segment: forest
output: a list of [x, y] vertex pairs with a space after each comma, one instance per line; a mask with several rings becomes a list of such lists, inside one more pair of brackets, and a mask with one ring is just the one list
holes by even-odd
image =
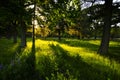
[[120, 0], [1, 0], [0, 3], [0, 80], [120, 80]]

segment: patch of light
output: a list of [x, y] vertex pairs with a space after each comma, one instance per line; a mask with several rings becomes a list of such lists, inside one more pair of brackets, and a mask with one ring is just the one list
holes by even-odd
[[119, 23], [116, 25], [120, 27], [120, 23]]
[[114, 27], [114, 25], [111, 25], [111, 27]]
[[86, 2], [81, 5], [82, 9], [84, 9], [89, 7], [93, 4], [90, 2]]
[[54, 0], [55, 3], [59, 2], [57, 1], [59, 0]]
[[35, 25], [35, 29], [39, 28], [38, 27], [38, 25]]
[[120, 2], [120, 0], [113, 0], [113, 4], [114, 2], [117, 3], [115, 2]]
[[95, 4], [104, 4], [106, 2], [102, 1], [96, 1]]
[[33, 8], [34, 8], [34, 5], [31, 5], [28, 7]]

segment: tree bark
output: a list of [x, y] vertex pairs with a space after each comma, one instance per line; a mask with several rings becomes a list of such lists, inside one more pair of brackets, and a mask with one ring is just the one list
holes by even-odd
[[17, 28], [16, 21], [12, 23], [13, 28], [12, 26], [13, 30], [13, 33], [12, 31], [13, 35], [13, 43], [17, 43]]
[[21, 48], [25, 48], [27, 46], [26, 41], [26, 26], [24, 21], [21, 21], [21, 27], [20, 25], [21, 29]]
[[13, 43], [17, 43], [17, 30], [15, 25], [13, 33]]
[[[33, 28], [32, 37], [32, 51], [34, 57], [35, 55], [35, 25], [36, 15], [35, 10], [36, 12], [36, 0], [34, 0], [34, 10], [33, 21], [33, 25], [32, 30]], [[34, 61], [35, 61], [35, 60], [34, 59]]]
[[58, 29], [58, 39], [61, 40], [61, 31], [62, 30]]
[[98, 53], [105, 54], [103, 53], [108, 53], [109, 44], [110, 38], [111, 22], [112, 14], [112, 4], [113, 0], [105, 0], [105, 6], [104, 13], [105, 11], [104, 16], [104, 21], [103, 34], [100, 46], [98, 52]]
[[95, 28], [94, 38], [96, 41], [97, 37], [97, 30]]

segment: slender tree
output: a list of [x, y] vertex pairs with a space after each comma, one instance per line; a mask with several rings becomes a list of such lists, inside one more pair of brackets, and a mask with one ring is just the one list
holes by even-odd
[[33, 21], [33, 25], [32, 30], [33, 28], [32, 37], [32, 53], [35, 53], [35, 22], [36, 18], [35, 14], [36, 8], [36, 0], [34, 0], [34, 10]]

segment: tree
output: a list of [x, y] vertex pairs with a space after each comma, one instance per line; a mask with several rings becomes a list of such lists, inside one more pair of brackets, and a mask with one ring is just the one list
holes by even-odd
[[[61, 35], [61, 31], [64, 30], [65, 24], [67, 23], [63, 24], [65, 21], [64, 22], [65, 18], [66, 14], [65, 15], [66, 8], [67, 4], [66, 6], [67, 0], [66, 1], [64, 0], [60, 0], [56, 1], [52, 0], [47, 0], [45, 1], [39, 1], [38, 5], [39, 7], [39, 12], [40, 16], [37, 18], [40, 18], [38, 20], [40, 27], [41, 25], [46, 26], [43, 24], [47, 24], [47, 25], [51, 30], [55, 29], [55, 26], [56, 28], [56, 31], [57, 29], [59, 40], [61, 37], [60, 38]], [[41, 17], [44, 18], [43, 17], [46, 19], [40, 19]], [[58, 25], [59, 27], [58, 29], [56, 26]]]
[[[28, 1], [30, 0], [18, 0], [20, 1], [16, 0], [8, 0], [6, 1], [1, 1], [0, 11], [1, 9], [0, 21], [2, 21], [2, 26], [6, 28], [9, 28], [10, 32], [11, 31], [13, 38], [13, 39], [16, 44], [17, 40], [17, 33], [20, 33], [21, 35], [21, 47], [25, 47], [26, 45], [26, 24], [29, 24], [31, 21], [31, 13], [28, 11], [31, 11], [25, 8], [28, 7], [30, 5]], [[6, 26], [3, 25], [6, 24]], [[8, 32], [7, 36], [9, 34]], [[5, 32], [7, 32], [6, 30]], [[8, 26], [10, 27], [7, 27]]]
[[[27, 26], [29, 23], [30, 25], [32, 21], [32, 17], [33, 9], [32, 11], [29, 7], [32, 3], [33, 5], [33, 2], [29, 3], [29, 0], [22, 0], [18, 1], [18, 6], [19, 4], [18, 10], [19, 8], [18, 15], [19, 26], [21, 38], [21, 48], [23, 48], [27, 46], [26, 41], [26, 36]], [[28, 8], [27, 9], [27, 7], [28, 7]]]
[[[102, 16], [104, 24], [103, 29], [103, 33], [101, 42], [98, 52], [99, 53], [103, 54], [104, 53], [108, 53], [109, 44], [110, 38], [111, 25], [112, 25], [114, 21], [112, 20], [116, 20], [120, 17], [117, 16], [116, 18], [112, 16], [114, 15], [111, 14], [115, 14], [116, 16], [116, 12], [114, 11], [116, 11], [114, 7], [118, 7], [120, 5], [118, 1], [117, 4], [112, 2], [114, 1], [112, 0], [104, 0], [105, 2], [103, 6], [103, 14], [102, 12], [103, 16]], [[94, 3], [100, 0], [89, 0], [91, 2]], [[84, 0], [84, 1], [88, 1], [88, 0]], [[99, 14], [98, 12], [97, 14]]]
[[[6, 1], [1, 1], [0, 12], [1, 10], [0, 18], [1, 26], [5, 28], [2, 28], [5, 30], [6, 36], [7, 38], [11, 38], [12, 35], [13, 37], [13, 42], [16, 43], [17, 42], [16, 38], [17, 40], [16, 36], [17, 34], [16, 33], [17, 30], [14, 29], [16, 29], [15, 24], [16, 26], [16, 21], [15, 14], [14, 16], [15, 11], [12, 12], [12, 10], [15, 6], [14, 5], [11, 7], [12, 4], [13, 3], [8, 0], [5, 2]], [[4, 4], [7, 2], [9, 4]], [[15, 33], [16, 35], [14, 35]], [[12, 16], [14, 17], [11, 17]]]
[[90, 25], [91, 29], [92, 27], [91, 37], [94, 37], [95, 40], [98, 36], [101, 37], [103, 27], [101, 26], [105, 26], [102, 24], [104, 23], [103, 20], [103, 12], [104, 8], [103, 10], [103, 4], [95, 4], [93, 5], [88, 8], [87, 9], [88, 12], [87, 13]]
[[36, 9], [36, 0], [34, 0], [34, 7], [33, 20], [33, 26], [32, 30], [33, 28], [32, 37], [32, 54], [35, 55], [35, 23], [36, 17], [35, 13]]
[[111, 22], [112, 16], [112, 4], [113, 0], [105, 0], [105, 2], [104, 7], [105, 5], [104, 12], [104, 21], [103, 34], [102, 39], [98, 52], [99, 53], [103, 54], [104, 53], [108, 53], [109, 44], [110, 38]]

